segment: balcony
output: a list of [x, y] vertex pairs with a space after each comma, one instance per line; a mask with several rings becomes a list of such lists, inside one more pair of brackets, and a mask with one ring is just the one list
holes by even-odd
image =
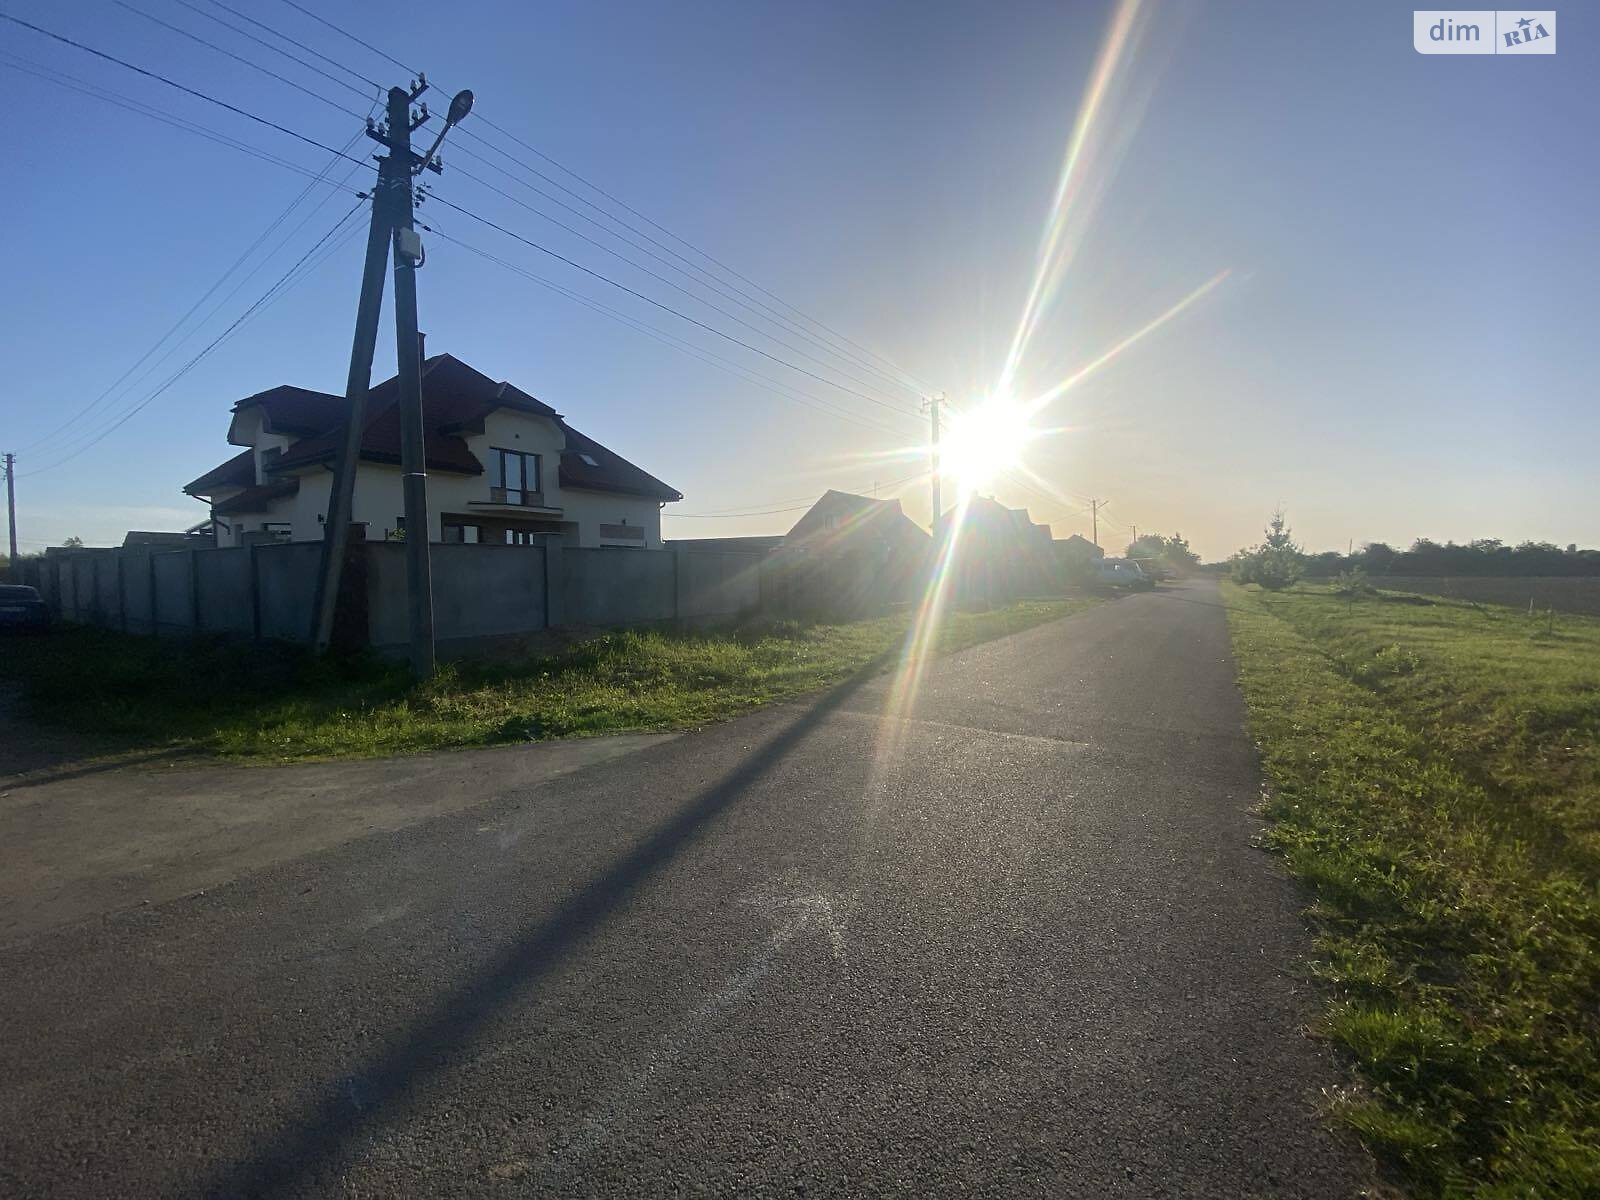
[[545, 504], [544, 492], [501, 487], [490, 487], [488, 500], [468, 501], [468, 507], [476, 512], [499, 514], [559, 517], [564, 513], [562, 508]]

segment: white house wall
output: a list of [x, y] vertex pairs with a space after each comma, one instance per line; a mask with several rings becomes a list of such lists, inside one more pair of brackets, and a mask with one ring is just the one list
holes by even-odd
[[[468, 447], [486, 469], [476, 476], [436, 470], [428, 474], [429, 541], [442, 541], [441, 513], [472, 514], [489, 499], [495, 447], [539, 454], [544, 505], [563, 510], [560, 521], [577, 523], [576, 544], [585, 548], [606, 545], [662, 548], [659, 500], [590, 489], [563, 489], [559, 483], [559, 462], [565, 439], [559, 424], [546, 418], [502, 409], [485, 418], [485, 433], [467, 436]], [[226, 518], [231, 528], [219, 531], [218, 545], [236, 545], [239, 530], [259, 530], [263, 523], [290, 523], [294, 542], [322, 539], [332, 477], [330, 469], [320, 466], [301, 473], [299, 492], [272, 503], [268, 512]], [[404, 513], [402, 474], [399, 467], [363, 461], [359, 467], [353, 509], [353, 521], [366, 524], [367, 540], [383, 540]], [[625, 525], [644, 528], [643, 540], [601, 538], [601, 525]], [[262, 431], [257, 424], [258, 450], [289, 441]]]

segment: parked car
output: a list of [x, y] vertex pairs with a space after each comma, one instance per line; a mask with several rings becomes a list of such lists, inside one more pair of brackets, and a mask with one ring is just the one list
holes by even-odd
[[1106, 557], [1096, 561], [1094, 565], [1094, 581], [1101, 586], [1125, 590], [1148, 590], [1155, 586], [1154, 581], [1142, 571], [1138, 563], [1130, 559]]
[[43, 631], [49, 629], [51, 617], [50, 611], [37, 590], [31, 586], [0, 584], [0, 630], [11, 631]]
[[1153, 581], [1158, 582], [1166, 581], [1174, 578], [1174, 572], [1165, 562], [1155, 558], [1141, 558], [1134, 561], [1145, 575]]

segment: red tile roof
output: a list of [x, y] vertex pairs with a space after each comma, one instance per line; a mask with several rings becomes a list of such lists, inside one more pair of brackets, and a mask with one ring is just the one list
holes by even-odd
[[[484, 469], [460, 434], [481, 432], [485, 416], [498, 409], [511, 409], [548, 417], [564, 427], [567, 445], [559, 465], [561, 486], [651, 496], [664, 500], [681, 500], [678, 491], [566, 424], [556, 410], [508, 383], [495, 381], [448, 354], [429, 357], [423, 364], [424, 441], [426, 469], [476, 475]], [[277, 387], [237, 402], [233, 410], [261, 407], [268, 430], [306, 435], [268, 467], [274, 474], [333, 459], [342, 445], [342, 430], [338, 423], [344, 402], [342, 398], [291, 387]], [[370, 390], [361, 450], [363, 460], [396, 464], [401, 460], [397, 378], [391, 378]], [[186, 492], [224, 485], [243, 486], [253, 482], [253, 470], [241, 484], [218, 477], [231, 466], [250, 455], [249, 451], [190, 484]], [[583, 461], [583, 454], [593, 459], [595, 466]]]
[[213, 505], [212, 509], [213, 515], [251, 514], [265, 511], [269, 502], [298, 493], [300, 482], [297, 478], [248, 487], [238, 494]]
[[233, 407], [234, 412], [253, 407], [262, 407], [269, 433], [313, 435], [328, 429], [330, 423], [339, 419], [344, 407], [344, 398], [287, 385], [282, 385], [237, 401]]
[[255, 478], [254, 453], [253, 449], [245, 449], [219, 466], [207, 472], [184, 487], [183, 492], [198, 495], [210, 495], [219, 487], [247, 487], [253, 485]]

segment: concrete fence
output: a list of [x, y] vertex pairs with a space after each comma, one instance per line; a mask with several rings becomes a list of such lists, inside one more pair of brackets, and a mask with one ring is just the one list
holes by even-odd
[[[431, 547], [435, 637], [447, 652], [558, 626], [616, 627], [661, 622], [708, 622], [748, 615], [763, 608], [764, 555], [759, 552], [567, 548], [557, 543], [536, 547], [440, 544]], [[210, 549], [121, 548], [54, 551], [30, 570], [31, 579], [62, 620], [164, 637], [210, 632], [299, 643], [308, 640], [321, 546], [317, 543], [285, 543]], [[403, 543], [356, 543], [351, 548], [342, 591], [339, 630], [342, 641], [386, 651], [402, 650], [408, 638], [405, 558]]]

